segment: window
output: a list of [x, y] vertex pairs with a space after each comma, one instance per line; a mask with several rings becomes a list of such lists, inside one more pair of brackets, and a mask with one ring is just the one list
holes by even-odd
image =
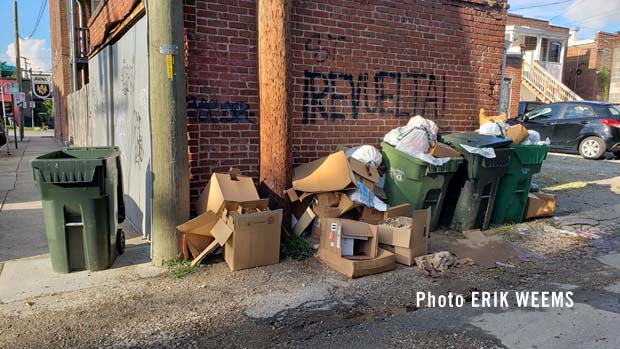
[[548, 60], [549, 62], [558, 63], [560, 62], [561, 50], [562, 46], [560, 42], [551, 42], [549, 48], [549, 53]]
[[524, 50], [528, 51], [532, 51], [536, 50], [537, 44], [537, 37], [530, 36], [526, 36], [524, 40]]
[[549, 41], [547, 38], [543, 38], [542, 37], [541, 42], [540, 61], [547, 61], [548, 49]]
[[558, 119], [561, 106], [559, 105], [549, 105], [537, 109], [529, 113], [525, 114], [525, 120], [549, 120]]
[[589, 118], [594, 117], [594, 112], [591, 106], [586, 105], [582, 105], [576, 104], [578, 105], [569, 105], [566, 110], [564, 117], [566, 119]]

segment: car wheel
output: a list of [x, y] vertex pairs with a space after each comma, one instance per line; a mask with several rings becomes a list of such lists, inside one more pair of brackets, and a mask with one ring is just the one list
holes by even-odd
[[579, 146], [579, 152], [581, 156], [587, 159], [597, 159], [601, 158], [604, 154], [606, 150], [605, 144], [603, 140], [597, 137], [591, 136], [593, 137], [588, 137], [582, 140]]

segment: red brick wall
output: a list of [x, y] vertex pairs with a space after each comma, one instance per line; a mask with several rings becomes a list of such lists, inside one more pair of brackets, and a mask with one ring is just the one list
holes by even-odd
[[107, 36], [108, 32], [112, 29], [124, 19], [129, 16], [132, 10], [141, 0], [108, 0], [104, 2], [98, 8], [92, 9], [93, 13], [89, 21], [89, 31], [91, 48], [95, 49], [103, 43]]
[[[333, 150], [337, 144], [351, 145], [364, 143], [378, 145], [383, 135], [392, 128], [405, 124], [409, 117], [419, 114], [436, 121], [442, 130], [466, 130], [476, 128], [479, 108], [497, 110], [506, 17], [503, 1], [488, 7], [478, 0], [417, 0], [395, 1], [295, 0], [291, 2], [290, 23], [291, 45], [291, 70], [293, 101], [293, 154], [295, 163], [302, 163], [324, 155]], [[240, 167], [246, 173], [256, 176], [258, 169], [258, 104], [256, 50], [256, 2], [251, 0], [185, 0], [185, 13], [189, 148], [192, 203], [213, 171], [226, 169], [231, 166]], [[490, 95], [490, 81], [495, 82], [495, 91]]]
[[508, 57], [506, 63], [505, 74], [505, 78], [512, 78], [510, 101], [509, 117], [516, 117], [518, 114], [518, 107], [520, 99], [520, 92], [522, 73], [522, 59], [519, 57]]
[[570, 31], [569, 28], [551, 25], [550, 26], [549, 21], [531, 18], [524, 17], [512, 14], [508, 14], [507, 19], [506, 25], [525, 26], [539, 29], [552, 32], [560, 33], [568, 35]]
[[50, 27], [51, 44], [52, 56], [52, 71], [53, 93], [54, 108], [55, 128], [55, 137], [64, 141], [68, 135], [67, 120], [68, 116], [66, 95], [70, 93], [71, 84], [70, 65], [70, 48], [68, 32], [68, 21], [66, 1], [62, 0], [49, 0]]

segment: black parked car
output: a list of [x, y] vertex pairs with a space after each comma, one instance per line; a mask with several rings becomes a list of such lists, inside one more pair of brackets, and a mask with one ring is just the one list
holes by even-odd
[[525, 114], [536, 109], [537, 108], [543, 105], [545, 105], [545, 103], [538, 101], [519, 101], [518, 117], [522, 117]]
[[515, 120], [521, 123], [529, 130], [539, 131], [542, 140], [549, 138], [551, 142], [551, 149], [556, 151], [573, 153], [577, 152], [586, 159], [597, 159], [602, 157], [606, 151], [613, 152], [615, 156], [620, 158], [620, 109], [610, 104], [601, 102], [574, 101], [554, 103], [542, 106]]

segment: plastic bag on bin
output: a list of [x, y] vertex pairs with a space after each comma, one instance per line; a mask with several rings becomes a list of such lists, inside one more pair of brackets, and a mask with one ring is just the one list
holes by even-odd
[[420, 152], [425, 153], [429, 151], [430, 145], [429, 138], [426, 131], [422, 129], [413, 129], [403, 138], [402, 138], [395, 148], [396, 149], [410, 155], [414, 156], [414, 154]]
[[356, 190], [348, 194], [349, 198], [356, 203], [362, 204], [370, 208], [374, 208], [378, 210], [383, 212], [387, 210], [387, 205], [380, 199], [367, 187], [360, 181], [358, 181]]
[[480, 155], [486, 158], [495, 158], [496, 156], [494, 149], [494, 148], [489, 147], [485, 148], [480, 148], [469, 146], [464, 144], [460, 144], [461, 147], [470, 153]]
[[505, 137], [508, 126], [506, 123], [502, 122], [488, 122], [484, 124], [483, 124], [478, 131], [479, 134], [500, 137]]

